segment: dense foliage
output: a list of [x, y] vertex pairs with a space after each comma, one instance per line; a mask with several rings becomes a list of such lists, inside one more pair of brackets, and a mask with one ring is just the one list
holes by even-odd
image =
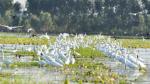
[[28, 10], [23, 12], [22, 16], [20, 16], [20, 7], [19, 3], [14, 4], [11, 4], [11, 0], [0, 0], [0, 23], [2, 24], [15, 25], [24, 25], [23, 31], [31, 27], [35, 29], [36, 32], [40, 32], [58, 33], [62, 32], [77, 33], [98, 33], [102, 32], [105, 34], [129, 35], [149, 35], [150, 29], [150, 1], [148, 0], [28, 0], [27, 6]]

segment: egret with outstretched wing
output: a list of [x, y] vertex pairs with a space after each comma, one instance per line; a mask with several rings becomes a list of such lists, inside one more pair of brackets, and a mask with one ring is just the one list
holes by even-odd
[[13, 30], [14, 29], [24, 27], [22, 26], [9, 26], [0, 24], [0, 26], [8, 29], [9, 30]]

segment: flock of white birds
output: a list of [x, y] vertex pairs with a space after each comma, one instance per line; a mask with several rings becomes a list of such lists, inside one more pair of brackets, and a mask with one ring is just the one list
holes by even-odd
[[[73, 49], [81, 47], [90, 47], [94, 49], [96, 49], [110, 57], [114, 59], [115, 59], [120, 62], [131, 68], [146, 68], [146, 66], [141, 59], [142, 58], [137, 57], [137, 55], [135, 54], [131, 54], [129, 50], [125, 48], [121, 47], [121, 43], [117, 42], [118, 41], [113, 40], [109, 37], [103, 36], [101, 35], [89, 36], [81, 34], [72, 36], [72, 35], [65, 33], [63, 33], [56, 37], [56, 40], [54, 44], [53, 45], [50, 41], [51, 37], [46, 34], [39, 37], [42, 38], [46, 38], [49, 40], [49, 44], [47, 45], [14, 45], [16, 46], [10, 45], [5, 45], [8, 49], [11, 48], [15, 52], [20, 49], [28, 51], [30, 51], [34, 50], [40, 56], [39, 58], [39, 62], [41, 64], [47, 64], [55, 66], [59, 66], [61, 67], [66, 64], [74, 64], [75, 62], [74, 53]], [[12, 63], [11, 61], [5, 60], [6, 63]], [[5, 47], [0, 45], [1, 47], [1, 51]], [[44, 58], [42, 59], [40, 59], [40, 58]], [[9, 46], [11, 47], [8, 47]]]
[[97, 49], [101, 51], [102, 52], [103, 52], [108, 56], [122, 63], [131, 68], [141, 69], [140, 68], [146, 69], [146, 66], [143, 62], [142, 58], [139, 57], [141, 56], [138, 56], [136, 51], [132, 52], [130, 51], [126, 48], [121, 47], [120, 43], [116, 42], [108, 41], [107, 42], [99, 44], [97, 47]]
[[[39, 55], [49, 64], [56, 66], [63, 66], [65, 64], [73, 64], [75, 63], [75, 59], [72, 53], [72, 49], [79, 48], [80, 46], [85, 47], [87, 47], [87, 43], [84, 42], [84, 35], [74, 36], [76, 37], [72, 38], [69, 37], [70, 35], [66, 33], [62, 34], [61, 34], [56, 38], [56, 42], [53, 45], [49, 44], [49, 46], [44, 45], [39, 47], [37, 50], [38, 55]], [[46, 35], [45, 37], [47, 37]]]
[[56, 41], [54, 45], [48, 46], [44, 46], [40, 47], [40, 50], [38, 50], [39, 55], [40, 55], [45, 59], [48, 64], [51, 64], [57, 66], [63, 66], [65, 64], [73, 64], [75, 63], [75, 59], [71, 52], [71, 50], [76, 48], [83, 47], [89, 47], [93, 46], [94, 49], [97, 49], [104, 53], [108, 56], [115, 59], [120, 62], [131, 68], [138, 68], [136, 69], [142, 68], [146, 68], [146, 65], [145, 65], [140, 57], [139, 56], [138, 58], [136, 53], [132, 53], [127, 49], [122, 47], [120, 42], [115, 41], [111, 40], [110, 36], [109, 38], [108, 36], [107, 38], [101, 35], [99, 35], [91, 37], [84, 35], [80, 34], [70, 38], [69, 35], [70, 34], [65, 33], [64, 34], [60, 34], [56, 39]]

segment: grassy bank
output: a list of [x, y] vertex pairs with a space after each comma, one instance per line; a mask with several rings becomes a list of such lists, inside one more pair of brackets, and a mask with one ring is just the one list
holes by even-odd
[[12, 36], [7, 37], [9, 36], [0, 36], [0, 44], [19, 44], [30, 45], [28, 44], [37, 45], [47, 45], [48, 44], [48, 40], [47, 39], [35, 38], [19, 38]]
[[136, 39], [117, 39], [118, 41], [122, 43], [123, 47], [128, 48], [150, 48], [150, 40]]

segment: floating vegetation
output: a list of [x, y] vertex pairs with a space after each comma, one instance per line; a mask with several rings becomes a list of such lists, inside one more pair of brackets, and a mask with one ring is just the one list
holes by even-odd
[[33, 67], [38, 66], [36, 67], [40, 66], [38, 62], [31, 61], [33, 62], [15, 62], [10, 65], [11, 68], [24, 67]]
[[34, 58], [38, 57], [37, 53], [33, 51], [19, 51], [15, 52], [16, 57], [17, 56], [21, 56], [19, 57], [24, 56], [32, 56]]
[[4, 73], [5, 72], [0, 72], [0, 77], [9, 77], [13, 74], [11, 73], [6, 72]]
[[[23, 67], [21, 68], [26, 67], [39, 67], [41, 65], [37, 62], [31, 61], [33, 62], [15, 62], [10, 64], [9, 67], [9, 68], [13, 69], [16, 68], [20, 68]], [[5, 63], [4, 65], [3, 63], [2, 67], [4, 68], [8, 68]]]

